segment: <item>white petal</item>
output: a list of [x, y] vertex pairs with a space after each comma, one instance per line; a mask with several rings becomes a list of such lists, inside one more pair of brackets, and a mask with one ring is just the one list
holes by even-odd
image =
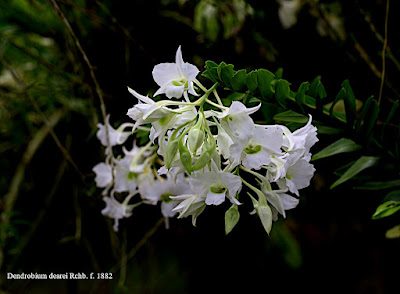
[[196, 66], [189, 63], [185, 63], [183, 66], [183, 73], [185, 77], [186, 77], [189, 82], [189, 83], [193, 81], [199, 73], [200, 72], [198, 68]]
[[128, 91], [140, 101], [147, 104], [154, 104], [157, 103], [150, 98], [146, 96], [144, 96], [138, 93], [134, 90], [128, 87]]
[[229, 191], [229, 196], [234, 197], [235, 197], [237, 192], [241, 189], [242, 185], [242, 181], [241, 181], [240, 177], [227, 172], [221, 172], [220, 175], [222, 181], [228, 189]]
[[163, 63], [156, 65], [153, 69], [152, 74], [155, 81], [160, 87], [162, 87], [167, 84], [171, 81], [180, 77], [181, 75], [179, 72], [175, 63]]
[[224, 203], [225, 197], [225, 193], [212, 193], [210, 190], [207, 194], [207, 196], [205, 202], [208, 205], [220, 205], [223, 201]]
[[179, 46], [176, 53], [175, 64], [176, 62], [177, 71], [178, 71], [180, 75], [184, 75], [183, 67], [184, 63], [181, 50], [181, 46]]
[[185, 87], [184, 85], [178, 86], [176, 86], [171, 83], [165, 86], [165, 93], [168, 98], [173, 98], [173, 97], [177, 98], [181, 98], [185, 89]]
[[112, 167], [104, 163], [99, 163], [92, 169], [96, 174], [95, 180], [97, 188], [98, 187], [105, 187], [112, 182]]
[[171, 201], [167, 203], [166, 202], [162, 202], [161, 207], [161, 211], [163, 215], [163, 216], [168, 217], [174, 217], [176, 213], [174, 210], [173, 212], [173, 210], [177, 203], [176, 201]]
[[277, 153], [281, 153], [280, 149], [282, 145], [283, 138], [283, 134], [282, 130], [278, 127], [273, 127], [266, 129], [264, 127], [256, 126], [254, 130], [254, 137], [253, 141], [261, 145], [265, 148], [272, 152]]
[[283, 194], [278, 194], [283, 207], [285, 210], [289, 210], [294, 208], [298, 205], [299, 201], [299, 199], [287, 194], [281, 193]]
[[310, 185], [310, 181], [314, 174], [315, 170], [315, 169], [312, 164], [304, 160], [299, 160], [298, 162], [289, 168], [287, 173], [291, 176], [293, 183], [296, 185], [297, 189], [302, 189], [309, 186]]
[[218, 134], [217, 139], [219, 151], [223, 156], [226, 159], [228, 159], [230, 155], [230, 148], [233, 143], [232, 139], [231, 139], [227, 133], [222, 127], [222, 126], [218, 124], [217, 126], [218, 128]]
[[242, 161], [243, 164], [246, 168], [259, 170], [262, 166], [266, 166], [271, 163], [270, 155], [266, 150], [262, 149], [258, 153], [254, 154], [248, 154], [244, 153], [245, 155]]

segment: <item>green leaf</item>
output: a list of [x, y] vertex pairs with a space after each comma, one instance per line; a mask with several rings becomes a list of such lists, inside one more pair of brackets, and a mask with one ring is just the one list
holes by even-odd
[[348, 80], [345, 80], [342, 84], [342, 86], [345, 90], [346, 95], [344, 96], [346, 115], [347, 123], [353, 126], [354, 121], [356, 116], [356, 102], [354, 94]]
[[246, 81], [246, 70], [242, 69], [242, 70], [237, 71], [233, 76], [230, 82], [231, 82], [232, 89], [235, 91], [240, 91], [244, 88]]
[[275, 86], [275, 97], [277, 101], [282, 107], [287, 108], [287, 98], [289, 94], [290, 90], [289, 85], [290, 85], [288, 81], [284, 80], [280, 79], [282, 80], [278, 80]]
[[342, 88], [337, 95], [334, 100], [329, 110], [330, 116], [333, 117], [334, 115], [334, 107], [338, 101], [343, 100], [344, 100], [345, 96], [346, 96], [346, 92], [344, 88]]
[[231, 101], [239, 101], [244, 99], [244, 97], [248, 94], [244, 93], [242, 93], [234, 92], [227, 96], [227, 98]]
[[280, 222], [275, 225], [277, 226], [271, 234], [271, 242], [275, 243], [278, 247], [281, 254], [284, 260], [291, 268], [296, 269], [300, 268], [303, 263], [302, 251], [299, 242], [288, 227], [284, 222]]
[[205, 64], [206, 69], [214, 68], [215, 66], [215, 68], [218, 67], [218, 64], [212, 61], [206, 61]]
[[400, 236], [400, 225], [397, 225], [395, 226], [387, 231], [386, 230], [385, 236], [386, 238], [391, 239], [399, 238]]
[[385, 196], [386, 197], [382, 200], [385, 201], [383, 202], [390, 201], [400, 202], [400, 190], [395, 190], [390, 192]]
[[385, 121], [381, 131], [381, 138], [383, 138], [387, 125], [389, 124], [394, 116], [394, 115], [399, 107], [399, 100], [396, 100], [393, 105]]
[[303, 105], [305, 102], [305, 92], [307, 92], [308, 91], [310, 86], [309, 82], [303, 82], [299, 87], [299, 88], [295, 96], [295, 100], [297, 103], [301, 108], [304, 112]]
[[372, 96], [368, 98], [363, 107], [359, 117], [356, 123], [355, 128], [356, 132], [360, 135], [363, 134], [366, 138], [370, 139], [371, 137], [370, 136], [379, 114], [379, 106], [377, 101]]
[[276, 79], [282, 79], [283, 73], [283, 68], [278, 68], [278, 69], [275, 73], [275, 75], [274, 73]]
[[206, 69], [208, 70], [205, 70], [202, 74], [202, 76], [207, 78], [211, 80], [211, 81], [215, 83], [218, 82], [211, 73], [210, 70]]
[[215, 67], [213, 67], [203, 72], [202, 76], [204, 76], [208, 78], [214, 82], [215, 83], [219, 81], [219, 77], [218, 75], [217, 68]]
[[387, 217], [393, 214], [399, 210], [400, 210], [400, 202], [391, 201], [387, 201], [380, 205], [378, 207], [372, 217], [372, 219], [378, 219], [382, 218]]
[[263, 102], [259, 99], [255, 97], [251, 97], [248, 102], [249, 104], [256, 103], [260, 103]]
[[263, 69], [259, 69], [257, 72], [257, 76], [258, 88], [262, 97], [265, 98], [269, 98], [273, 97], [273, 91], [271, 85], [271, 83], [274, 78], [274, 74], [267, 70]]
[[266, 124], [273, 124], [274, 122], [274, 116], [278, 111], [279, 107], [276, 103], [272, 103], [264, 102], [263, 104], [262, 102], [261, 111], [262, 113]]
[[311, 108], [315, 109], [316, 107], [316, 102], [315, 98], [312, 97], [306, 94], [304, 98], [304, 104]]
[[246, 75], [246, 82], [245, 82], [247, 87], [250, 91], [250, 92], [254, 94], [258, 87], [257, 73], [256, 71], [252, 71]]
[[236, 72], [232, 69], [235, 67], [231, 64], [230, 64], [226, 66], [221, 68], [221, 75], [220, 75], [222, 80], [226, 86], [231, 87], [231, 80], [233, 76], [235, 73]]
[[313, 154], [312, 160], [317, 160], [323, 158], [329, 157], [338, 154], [348, 152], [353, 152], [358, 150], [362, 148], [362, 146], [357, 144], [353, 141], [349, 139], [345, 138], [341, 138], [314, 155]]
[[236, 225], [238, 223], [240, 216], [240, 214], [238, 210], [238, 205], [234, 204], [226, 211], [225, 216], [225, 229], [226, 235], [229, 234]]
[[322, 134], [333, 135], [343, 134], [344, 132], [344, 130], [342, 129], [331, 127], [326, 126], [322, 125], [318, 125], [314, 120], [314, 125], [318, 126], [317, 127], [317, 130], [318, 134]]
[[218, 77], [220, 81], [224, 81], [222, 79], [222, 69], [226, 67], [227, 65], [226, 63], [222, 61], [218, 66], [217, 69]]
[[315, 97], [316, 99], [316, 109], [318, 113], [322, 113], [323, 111], [323, 102], [322, 100], [327, 97], [327, 94], [323, 85], [320, 81], [317, 86], [317, 96]]
[[326, 98], [327, 96], [327, 94], [323, 85], [322, 82], [319, 82], [317, 90], [318, 96], [322, 99]]
[[394, 180], [390, 181], [368, 182], [358, 186], [353, 187], [353, 189], [362, 190], [381, 190], [388, 189], [400, 186], [400, 180]]
[[366, 156], [362, 156], [352, 165], [350, 167], [336, 182], [331, 185], [330, 189], [332, 189], [341, 184], [352, 178], [359, 173], [365, 169], [371, 167], [375, 165], [379, 159], [379, 157]]
[[282, 122], [287, 122], [304, 123], [308, 122], [308, 117], [302, 114], [300, 114], [291, 110], [287, 110], [287, 111], [280, 113], [276, 114], [273, 118], [274, 120]]
[[321, 77], [322, 76], [317, 76], [312, 82], [309, 89], [308, 94], [310, 96], [315, 98], [317, 96], [318, 92], [318, 87], [320, 83]]

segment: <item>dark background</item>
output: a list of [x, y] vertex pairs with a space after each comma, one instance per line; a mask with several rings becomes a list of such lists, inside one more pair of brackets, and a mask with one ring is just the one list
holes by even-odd
[[[81, 110], [68, 112], [54, 130], [79, 167], [83, 178], [68, 164], [50, 136], [45, 139], [25, 169], [23, 180], [6, 235], [3, 240], [2, 289], [7, 293], [146, 293], [226, 293], [237, 291], [248, 293], [258, 292], [357, 293], [398, 293], [399, 239], [385, 239], [385, 231], [399, 222], [399, 215], [377, 221], [370, 218], [385, 194], [378, 191], [369, 192], [354, 190], [349, 183], [329, 191], [329, 187], [337, 178], [332, 169], [340, 160], [344, 165], [352, 156], [323, 160], [315, 162], [316, 173], [310, 187], [302, 191], [299, 206], [273, 225], [271, 236], [266, 235], [257, 217], [249, 214], [251, 207], [240, 207], [241, 221], [227, 237], [224, 231], [224, 214], [229, 204], [207, 208], [197, 221], [197, 227], [192, 227], [190, 219], [172, 220], [168, 231], [158, 221], [161, 215], [157, 207], [141, 206], [133, 211], [132, 218], [120, 220], [120, 233], [112, 232], [112, 221], [99, 214], [104, 205], [99, 190], [95, 188], [92, 167], [103, 159], [103, 150], [95, 136], [95, 122], [101, 121], [99, 101], [87, 66], [51, 1], [21, 1], [0, 4], [2, 55], [1, 70], [16, 68], [46, 115], [75, 101], [83, 105]], [[372, 68], [381, 69], [382, 42], [376, 34], [384, 35], [386, 1], [304, 1], [296, 24], [288, 29], [283, 29], [278, 16], [278, 3], [274, 1], [247, 1], [253, 12], [234, 25], [223, 37], [224, 27], [220, 17], [228, 13], [237, 14], [232, 1], [216, 1], [220, 32], [213, 40], [206, 30], [196, 29], [192, 26], [198, 1], [57, 1], [74, 30], [92, 65], [105, 99], [105, 104], [114, 126], [129, 120], [125, 112], [136, 102], [125, 89], [127, 85], [144, 94], [158, 89], [150, 74], [155, 64], [174, 61], [176, 49], [181, 45], [184, 60], [196, 65], [202, 71], [206, 60], [235, 64], [235, 69], [265, 68], [273, 72], [283, 67], [283, 76], [296, 88], [304, 81], [310, 81], [320, 74], [329, 97], [335, 97], [343, 80], [349, 79], [358, 100], [362, 103], [371, 95], [378, 96], [380, 80]], [[11, 102], [10, 98], [24, 96], [20, 89], [1, 85], [2, 112], [14, 113], [11, 118], [2, 113], [2, 141], [11, 144], [1, 149], [1, 193], [6, 194], [16, 168], [33, 135], [42, 125], [29, 101]], [[5, 280], [6, 272], [22, 273], [108, 272], [115, 269], [114, 279], [110, 281], [67, 281]], [[342, 21], [346, 37], [340, 40], [331, 29], [331, 35], [321, 37], [316, 28], [318, 21], [324, 21], [324, 17], [314, 15], [327, 7], [340, 7], [333, 15]], [[383, 107], [389, 108], [392, 101], [398, 98], [398, 69], [392, 59], [387, 58], [387, 83], [384, 88]], [[388, 43], [394, 56], [400, 56], [397, 1], [391, 1], [388, 22]], [[119, 284], [121, 272], [117, 265], [125, 251], [129, 252], [139, 245], [136, 255], [128, 260], [124, 282]], [[33, 35], [53, 39], [55, 45], [43, 51], [33, 43]], [[33, 59], [38, 69], [27, 74], [19, 67], [28, 58]], [[311, 150], [315, 153], [333, 141], [329, 136], [319, 135], [320, 142]], [[38, 56], [57, 68], [42, 79], [43, 72], [50, 68], [37, 60]], [[151, 236], [147, 234], [157, 222], [158, 226]], [[365, 19], [365, 14], [371, 18], [370, 24]], [[371, 23], [375, 25], [376, 31], [371, 30]]]

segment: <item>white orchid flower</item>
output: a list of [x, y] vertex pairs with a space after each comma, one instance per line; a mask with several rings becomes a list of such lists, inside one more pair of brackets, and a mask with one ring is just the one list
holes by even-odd
[[233, 101], [230, 107], [226, 110], [221, 113], [218, 117], [221, 121], [221, 125], [227, 133], [232, 139], [237, 138], [240, 140], [245, 140], [252, 136], [254, 128], [254, 123], [250, 116], [250, 115], [258, 110], [261, 106], [261, 103], [257, 106], [252, 108], [248, 108], [242, 103], [238, 101]]
[[144, 181], [139, 184], [139, 189], [141, 196], [145, 203], [155, 205], [161, 200], [161, 212], [165, 218], [165, 222], [166, 228], [169, 228], [169, 218], [174, 217], [177, 212], [173, 210], [179, 202], [175, 200], [173, 200], [172, 196], [177, 196], [185, 194], [189, 194], [193, 193], [186, 178], [181, 173], [175, 181], [173, 177], [168, 174], [166, 179], [160, 177], [154, 181]]
[[131, 194], [121, 203], [114, 198], [113, 196], [109, 197], [103, 197], [103, 199], [106, 204], [106, 207], [100, 212], [104, 215], [114, 219], [114, 224], [113, 228], [116, 233], [118, 231], [119, 221], [120, 219], [130, 217], [132, 213], [131, 213], [133, 208], [139, 204], [128, 205], [130, 198], [135, 194]]
[[199, 72], [198, 68], [194, 65], [183, 61], [181, 49], [180, 45], [176, 53], [176, 58], [175, 63], [162, 63], [155, 66], [152, 72], [154, 80], [161, 87], [155, 92], [154, 96], [165, 93], [168, 98], [181, 98], [183, 94], [187, 91], [191, 94], [196, 96], [198, 95], [195, 91], [193, 87], [193, 80], [195, 79]]
[[186, 111], [182, 113], [172, 113], [168, 114], [162, 118], [152, 123], [152, 125], [149, 136], [150, 140], [154, 143], [156, 138], [158, 138], [158, 145], [161, 146], [164, 138], [168, 130], [177, 128], [179, 126], [195, 118], [197, 114], [196, 108], [192, 108], [190, 111]]
[[132, 108], [128, 109], [127, 114], [131, 119], [135, 121], [135, 127], [145, 124], [150, 123], [162, 118], [171, 113], [168, 109], [159, 107], [159, 105], [149, 97], [141, 95], [134, 90], [128, 87], [128, 91], [135, 97], [138, 99], [138, 104], [134, 105]]
[[171, 201], [170, 196], [175, 196], [185, 194], [191, 194], [193, 193], [186, 179], [183, 174], [179, 174], [176, 180], [168, 174], [166, 179], [160, 177], [154, 181], [148, 181], [139, 183], [139, 190], [144, 202], [149, 204], [156, 205], [160, 201], [166, 202], [166, 203]]
[[239, 192], [242, 186], [242, 182], [240, 178], [234, 174], [222, 171], [216, 165], [212, 159], [211, 162], [211, 172], [202, 172], [194, 173], [189, 180], [190, 186], [194, 193], [195, 193], [202, 197], [205, 197], [205, 203], [208, 205], [218, 205], [225, 201], [226, 196], [232, 203], [236, 204], [240, 204], [236, 198], [236, 193]]
[[139, 175], [144, 172], [145, 166], [144, 161], [143, 163], [145, 157], [152, 153], [145, 148], [147, 147], [137, 147], [134, 142], [133, 147], [129, 152], [124, 146], [123, 151], [125, 156], [121, 159], [114, 160], [115, 164], [115, 179], [114, 188], [116, 192], [123, 192], [127, 191], [131, 193], [134, 193], [137, 187], [137, 179]]
[[174, 212], [179, 213], [178, 219], [179, 218], [187, 217], [191, 215], [192, 217], [192, 222], [193, 226], [196, 226], [196, 222], [197, 218], [204, 210], [206, 206], [205, 199], [196, 194], [185, 194], [187, 195], [171, 196], [171, 200], [172, 199], [176, 201], [182, 201], [171, 211]]
[[112, 183], [112, 167], [109, 165], [105, 163], [100, 163], [95, 166], [94, 166], [92, 170], [96, 175], [95, 179], [96, 185], [97, 187], [102, 188], [106, 187]]
[[[124, 132], [125, 126], [128, 124], [125, 124], [121, 125], [118, 129], [114, 129], [110, 124], [109, 121], [110, 115], [107, 115], [105, 125], [104, 125], [100, 123], [97, 124], [98, 130], [96, 134], [97, 137], [100, 141], [103, 146], [107, 146], [108, 148], [108, 141], [106, 141], [109, 139], [110, 146], [114, 146], [118, 145], [123, 144], [126, 140], [131, 134], [131, 132]], [[106, 129], [108, 129], [108, 139], [107, 138], [107, 134]]]
[[289, 158], [285, 163], [286, 173], [285, 177], [278, 180], [278, 186], [282, 189], [288, 188], [290, 192], [291, 192], [299, 196], [298, 190], [308, 187], [310, 185], [310, 181], [314, 174], [315, 170], [314, 166], [307, 161], [303, 158], [296, 160], [298, 157], [295, 153], [294, 156]]
[[271, 161], [271, 156], [281, 154], [281, 145], [282, 147], [283, 134], [281, 129], [277, 127], [272, 127], [267, 129], [259, 126], [255, 126], [253, 134], [247, 141], [237, 140], [230, 148], [230, 153], [234, 166], [242, 163], [243, 166], [249, 169], [259, 169], [263, 166], [267, 166]]
[[280, 125], [279, 126], [283, 131], [284, 135], [284, 139], [283, 146], [287, 152], [302, 151], [303, 154], [308, 154], [312, 146], [318, 141], [317, 134], [317, 128], [311, 124], [313, 116], [309, 115], [309, 120], [305, 126], [297, 130], [292, 133], [287, 127]]
[[279, 6], [278, 15], [281, 23], [284, 29], [288, 29], [297, 23], [297, 17], [300, 10], [303, 4], [301, 0], [278, 0]]

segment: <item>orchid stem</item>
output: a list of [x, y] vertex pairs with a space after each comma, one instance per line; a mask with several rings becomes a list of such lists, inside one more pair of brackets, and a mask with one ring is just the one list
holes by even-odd
[[224, 106], [216, 90], [214, 90], [213, 93], [219, 105]]

